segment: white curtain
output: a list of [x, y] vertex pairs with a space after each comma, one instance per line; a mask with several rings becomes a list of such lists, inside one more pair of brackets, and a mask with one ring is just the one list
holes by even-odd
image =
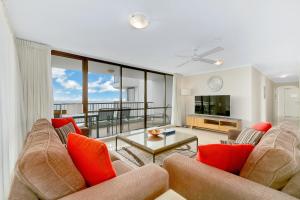
[[5, 12], [5, 9], [2, 1], [0, 1], [0, 199], [7, 199], [12, 176], [15, 164], [19, 153], [22, 148], [24, 139], [26, 135], [24, 120], [24, 112], [22, 109], [23, 98], [20, 69], [18, 64], [17, 53], [15, 42], [15, 38], [12, 30], [9, 25]]
[[50, 119], [52, 115], [52, 94], [51, 71], [51, 52], [49, 47], [45, 45], [39, 44], [29, 41], [17, 39], [17, 47], [20, 67], [21, 71], [23, 87], [24, 95], [24, 108], [26, 123], [26, 130], [30, 130], [31, 127], [34, 122], [35, 121], [40, 118], [45, 118]]
[[182, 75], [178, 74], [174, 74], [173, 79], [173, 85], [172, 102], [172, 111], [171, 124], [177, 126], [182, 126], [182, 99], [180, 91], [181, 91], [181, 87]]

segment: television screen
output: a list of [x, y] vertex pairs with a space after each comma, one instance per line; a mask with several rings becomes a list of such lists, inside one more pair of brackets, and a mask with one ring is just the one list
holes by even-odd
[[216, 95], [212, 96], [195, 96], [195, 113], [198, 114], [216, 115], [223, 116], [230, 116], [230, 95]]

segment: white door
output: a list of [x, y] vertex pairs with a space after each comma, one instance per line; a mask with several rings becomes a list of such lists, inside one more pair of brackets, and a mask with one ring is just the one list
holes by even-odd
[[291, 118], [296, 118], [300, 117], [300, 89], [298, 88], [284, 88], [284, 117]]

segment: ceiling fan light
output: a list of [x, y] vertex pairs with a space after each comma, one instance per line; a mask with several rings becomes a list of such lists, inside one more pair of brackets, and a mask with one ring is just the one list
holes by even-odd
[[145, 28], [149, 26], [149, 22], [147, 18], [146, 19], [145, 15], [138, 13], [134, 13], [136, 14], [131, 14], [129, 17], [129, 21], [130, 25], [134, 27], [134, 28], [141, 29]]
[[217, 60], [214, 64], [218, 66], [222, 65], [224, 62], [223, 60]]

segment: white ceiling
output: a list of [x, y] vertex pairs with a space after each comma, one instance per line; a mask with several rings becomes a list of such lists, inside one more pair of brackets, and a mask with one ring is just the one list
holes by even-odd
[[[17, 37], [48, 44], [56, 49], [64, 50], [120, 63], [172, 73], [181, 73], [188, 75], [229, 68], [253, 65], [275, 81], [298, 81], [300, 66], [300, 0], [294, 0], [148, 0], [25, 0], [6, 0], [7, 12]], [[222, 46], [225, 50], [210, 57], [211, 59], [222, 58], [226, 62], [221, 67], [197, 62], [191, 63], [181, 68], [175, 66], [186, 60], [175, 56], [177, 54], [190, 54], [194, 48], [198, 47], [200, 53], [217, 46]], [[150, 20], [150, 26], [143, 30], [137, 30], [128, 25], [128, 15], [137, 11], [145, 14]], [[287, 74], [288, 78], [280, 79], [279, 75]]]

